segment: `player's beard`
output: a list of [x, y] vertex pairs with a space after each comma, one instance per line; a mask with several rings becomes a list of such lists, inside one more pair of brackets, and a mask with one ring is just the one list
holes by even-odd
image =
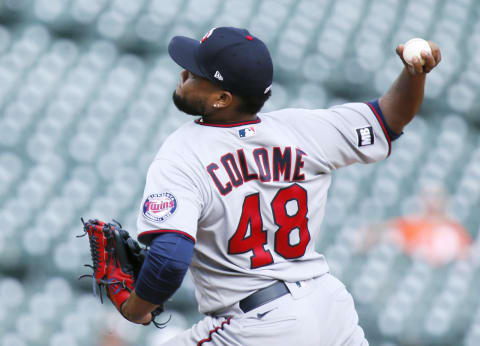
[[177, 108], [181, 111], [187, 114], [197, 116], [204, 116], [206, 112], [205, 109], [205, 105], [199, 100], [191, 101], [187, 101], [185, 98], [180, 96], [174, 90], [172, 97], [174, 103]]

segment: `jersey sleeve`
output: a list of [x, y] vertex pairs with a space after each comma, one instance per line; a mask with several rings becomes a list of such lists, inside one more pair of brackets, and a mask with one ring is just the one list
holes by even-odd
[[165, 232], [173, 232], [183, 234], [195, 242], [198, 220], [203, 204], [201, 195], [194, 181], [188, 173], [188, 169], [179, 163], [163, 159], [157, 159], [152, 162], [149, 168], [142, 200], [137, 221], [138, 240], [143, 243], [148, 245], [150, 243], [152, 236]]
[[310, 134], [311, 139], [307, 140], [311, 152], [315, 152], [317, 162], [328, 171], [355, 163], [370, 163], [384, 159], [390, 154], [391, 146], [391, 140], [385, 126], [383, 118], [376, 108], [366, 103], [348, 103], [327, 109], [307, 110], [299, 123], [306, 127], [304, 132]]

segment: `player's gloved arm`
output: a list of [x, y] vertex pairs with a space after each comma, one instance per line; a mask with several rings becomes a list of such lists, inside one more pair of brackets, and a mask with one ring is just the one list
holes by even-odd
[[379, 100], [380, 107], [382, 111], [386, 121], [393, 132], [400, 134], [405, 126], [413, 119], [414, 115], [418, 112], [423, 101], [426, 74], [438, 65], [441, 59], [441, 55], [439, 47], [434, 43], [429, 41], [432, 53], [422, 52], [422, 56], [425, 61], [424, 67], [416, 56], [413, 61], [413, 66], [408, 65], [403, 58], [404, 45], [400, 45], [395, 49], [405, 66], [400, 75], [385, 95], [382, 96]]
[[156, 309], [159, 305], [151, 303], [139, 297], [134, 290], [129, 297], [121, 307], [121, 312], [124, 317], [130, 321], [134, 323], [143, 324], [147, 324], [152, 321], [152, 317], [151, 312]]
[[151, 319], [150, 312], [170, 298], [180, 286], [187, 271], [190, 264], [193, 253], [194, 243], [190, 238], [178, 233], [168, 232], [170, 233], [162, 233], [153, 238], [149, 251], [142, 266], [138, 279], [135, 284], [135, 291], [126, 301], [122, 308], [122, 312], [126, 318], [135, 323], [146, 323]]

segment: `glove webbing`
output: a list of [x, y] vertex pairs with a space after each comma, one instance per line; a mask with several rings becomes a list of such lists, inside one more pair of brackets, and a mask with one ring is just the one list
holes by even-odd
[[[94, 274], [87, 274], [79, 276], [79, 280], [85, 277], [91, 277], [94, 296], [96, 296], [96, 285], [99, 289], [100, 300], [103, 305], [102, 286], [108, 294], [108, 285], [121, 285], [121, 288], [125, 289], [129, 292], [133, 292], [127, 285], [125, 281], [113, 280], [108, 280], [107, 275], [111, 258], [117, 256], [123, 256], [122, 260], [118, 261], [124, 272], [133, 275], [135, 281], [137, 280], [141, 267], [146, 256], [146, 248], [141, 248], [138, 243], [131, 238], [126, 230], [123, 230], [121, 224], [117, 221], [113, 219], [113, 224], [104, 224], [102, 232], [106, 239], [106, 244], [99, 244], [104, 239], [99, 239], [93, 234], [89, 236], [90, 250], [93, 265], [85, 264], [84, 266], [91, 268]], [[152, 312], [152, 323], [156, 328], [164, 329], [171, 319], [171, 314], [168, 320], [162, 323], [155, 321], [156, 317], [164, 311], [162, 305]], [[103, 273], [99, 272], [100, 255], [105, 255], [104, 252], [107, 252], [106, 269]], [[88, 226], [82, 217], [81, 219], [84, 229], [84, 233], [76, 237], [83, 237], [88, 234], [87, 229]], [[120, 313], [124, 316], [120, 309]], [[150, 322], [145, 324], [147, 326]]]

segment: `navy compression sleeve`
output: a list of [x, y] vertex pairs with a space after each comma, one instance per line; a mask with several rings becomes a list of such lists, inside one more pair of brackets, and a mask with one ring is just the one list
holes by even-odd
[[377, 98], [376, 100], [368, 102], [366, 102], [374, 108], [384, 124], [387, 132], [392, 142], [393, 141], [394, 141], [400, 137], [403, 133], [403, 132], [399, 134], [392, 131], [385, 119], [382, 111], [379, 104], [379, 100]]
[[150, 248], [142, 267], [137, 281], [135, 284], [135, 291], [138, 296], [143, 299], [154, 304], [161, 304], [171, 297], [181, 284], [190, 264], [193, 253], [194, 244], [192, 240], [181, 234], [170, 232], [160, 234], [153, 238]]

